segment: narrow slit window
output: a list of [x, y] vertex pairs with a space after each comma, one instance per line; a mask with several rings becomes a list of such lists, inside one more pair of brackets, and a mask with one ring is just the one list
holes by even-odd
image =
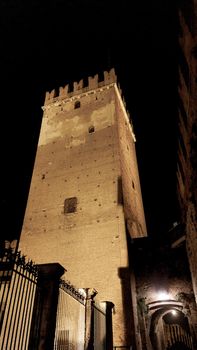
[[64, 204], [64, 214], [66, 214], [73, 213], [77, 211], [77, 197], [72, 197], [65, 199]]
[[81, 104], [80, 101], [76, 101], [74, 105], [74, 109], [76, 109], [80, 108]]
[[90, 126], [88, 130], [89, 133], [94, 133], [95, 131], [95, 127], [94, 126]]
[[117, 186], [117, 201], [119, 205], [123, 205], [123, 192], [122, 177], [120, 176], [118, 177]]

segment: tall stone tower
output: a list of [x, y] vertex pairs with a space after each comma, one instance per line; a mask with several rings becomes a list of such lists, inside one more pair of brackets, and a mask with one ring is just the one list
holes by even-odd
[[112, 301], [115, 305], [113, 320], [113, 326], [114, 346], [120, 346], [129, 345], [130, 332], [128, 319], [130, 312], [127, 304], [123, 297], [129, 291], [124, 290], [131, 284], [129, 279], [121, 283], [121, 271], [127, 271], [128, 265], [127, 233], [133, 238], [146, 235], [146, 228], [141, 193], [135, 149], [135, 136], [118, 87], [114, 70], [108, 72], [104, 72], [104, 78], [103, 82], [98, 82], [98, 76], [88, 78], [88, 86], [83, 88], [83, 80], [78, 83], [74, 82], [72, 91], [68, 93], [68, 86], [59, 89], [59, 96], [55, 96], [55, 91], [47, 92], [43, 109], [44, 113], [31, 185], [20, 242], [20, 248], [23, 253], [39, 264], [43, 263], [60, 262], [67, 270], [66, 277], [77, 287], [93, 287], [98, 291], [99, 299]]

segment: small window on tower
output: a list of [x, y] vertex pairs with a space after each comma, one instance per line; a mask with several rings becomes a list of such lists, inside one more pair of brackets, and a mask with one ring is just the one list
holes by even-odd
[[64, 214], [72, 213], [76, 212], [77, 208], [77, 199], [76, 197], [73, 197], [65, 199], [64, 204]]
[[122, 177], [120, 176], [118, 177], [117, 186], [117, 201], [119, 205], [122, 205], [123, 203], [123, 190]]
[[76, 101], [74, 105], [74, 109], [80, 108], [81, 104], [80, 105], [80, 101]]
[[95, 127], [94, 126], [90, 126], [88, 130], [90, 134], [91, 133], [94, 133], [95, 131]]

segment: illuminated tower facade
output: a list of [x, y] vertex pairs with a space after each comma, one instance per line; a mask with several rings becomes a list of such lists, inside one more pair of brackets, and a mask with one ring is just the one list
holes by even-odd
[[114, 346], [125, 346], [131, 343], [130, 337], [131, 329], [128, 321], [131, 313], [123, 296], [128, 294], [131, 287], [129, 273], [124, 275], [129, 277], [122, 282], [122, 272], [129, 269], [127, 241], [127, 234], [133, 238], [146, 236], [146, 229], [135, 149], [135, 136], [119, 89], [117, 85], [115, 73], [113, 69], [109, 72], [104, 72], [104, 78], [102, 82], [98, 82], [98, 75], [88, 78], [88, 86], [83, 88], [83, 80], [78, 83], [74, 82], [72, 91], [68, 93], [68, 85], [64, 88], [60, 88], [59, 95], [55, 97], [55, 91], [46, 94], [42, 124], [30, 190], [20, 242], [20, 248], [24, 254], [40, 264], [45, 263], [58, 262], [67, 269], [66, 278], [78, 287], [94, 287], [98, 292], [99, 300], [113, 302], [115, 306], [113, 314], [113, 328]]

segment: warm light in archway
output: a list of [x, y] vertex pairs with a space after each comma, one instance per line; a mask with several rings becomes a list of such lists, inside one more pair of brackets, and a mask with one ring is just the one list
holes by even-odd
[[159, 293], [158, 291], [158, 296], [159, 300], [169, 300], [170, 298], [169, 294], [165, 291], [160, 291]]
[[177, 315], [177, 311], [176, 310], [172, 310], [171, 313], [174, 317], [175, 316]]

